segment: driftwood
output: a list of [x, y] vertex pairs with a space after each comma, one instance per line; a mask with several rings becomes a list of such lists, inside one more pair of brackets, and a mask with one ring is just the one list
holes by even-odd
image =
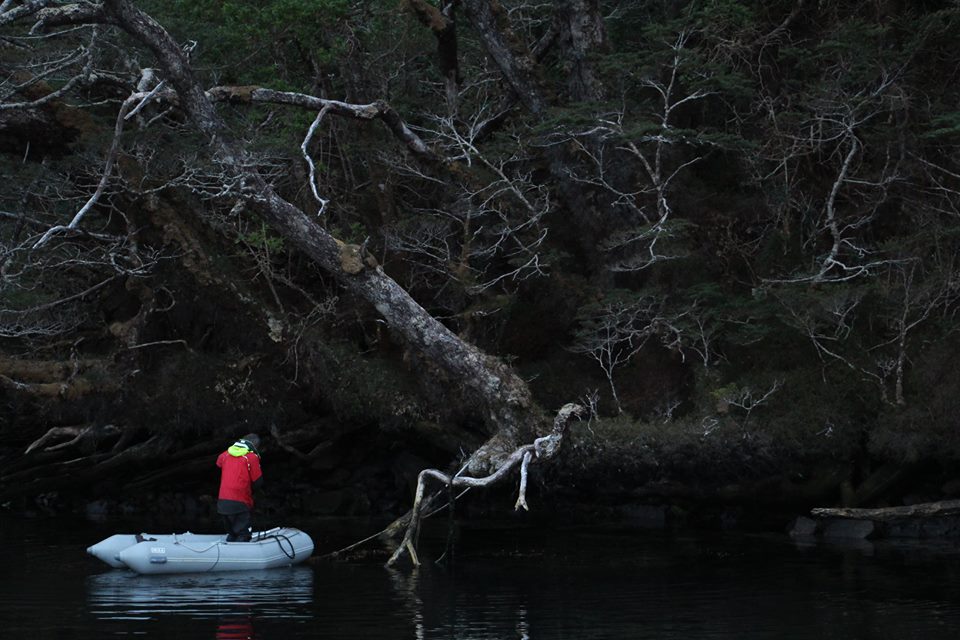
[[956, 515], [960, 514], [960, 500], [948, 500], [905, 506], [881, 508], [816, 508], [811, 511], [812, 516], [818, 518], [839, 518], [878, 521], [889, 521], [907, 518], [917, 518]]

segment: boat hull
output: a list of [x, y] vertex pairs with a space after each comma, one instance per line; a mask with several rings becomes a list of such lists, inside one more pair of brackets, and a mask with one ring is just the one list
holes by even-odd
[[292, 528], [277, 528], [255, 533], [251, 542], [226, 542], [225, 536], [187, 533], [175, 534], [116, 534], [88, 548], [88, 553], [116, 568], [128, 568], [140, 574], [159, 574], [266, 569], [288, 566], [302, 562], [312, 554], [314, 546], [311, 537], [301, 530]]

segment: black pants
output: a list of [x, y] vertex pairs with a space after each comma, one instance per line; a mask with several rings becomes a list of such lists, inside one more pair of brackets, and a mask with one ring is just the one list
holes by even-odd
[[226, 542], [245, 542], [251, 540], [252, 529], [251, 524], [251, 513], [248, 509], [235, 513], [221, 515], [227, 533]]

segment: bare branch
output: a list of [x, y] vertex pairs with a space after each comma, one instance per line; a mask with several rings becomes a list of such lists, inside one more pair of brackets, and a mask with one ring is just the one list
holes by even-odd
[[[110, 178], [119, 148], [121, 135], [128, 111], [133, 108], [133, 113], [140, 110], [146, 102], [154, 96], [160, 88], [160, 84], [153, 90], [146, 93], [135, 93], [126, 99], [123, 103], [116, 119], [113, 138], [108, 152], [105, 166], [100, 180], [94, 193], [75, 215], [69, 224], [52, 227], [34, 244], [34, 249], [42, 247], [56, 234], [77, 229], [86, 214], [96, 205], [103, 193]], [[136, 103], [136, 108], [132, 106]]]
[[317, 214], [319, 217], [323, 215], [329, 201], [321, 197], [317, 189], [315, 165], [309, 153], [308, 148], [313, 136], [324, 116], [330, 109], [329, 105], [325, 105], [318, 113], [302, 143], [300, 148], [303, 156], [309, 167], [309, 183], [312, 194], [320, 205], [320, 208]]
[[282, 104], [301, 107], [338, 116], [361, 120], [380, 119], [407, 148], [419, 159], [432, 162], [439, 160], [424, 142], [414, 133], [393, 108], [383, 101], [362, 105], [352, 104], [334, 100], [329, 100], [295, 92], [284, 92], [253, 86], [218, 86], [207, 90], [208, 97], [218, 101], [239, 102], [256, 102]]
[[[436, 480], [450, 488], [467, 488], [488, 487], [501, 481], [519, 465], [521, 469], [521, 490], [515, 508], [528, 509], [525, 496], [527, 476], [526, 470], [531, 461], [543, 462], [552, 459], [559, 451], [564, 434], [571, 419], [582, 415], [584, 410], [580, 405], [570, 403], [561, 408], [555, 419], [553, 429], [550, 434], [536, 439], [533, 443], [519, 447], [512, 453], [491, 473], [484, 477], [475, 477], [465, 476], [460, 473], [451, 476], [435, 469], [426, 469], [420, 472], [409, 523], [402, 542], [387, 562], [387, 566], [393, 566], [406, 552], [414, 566], [419, 566], [420, 562], [416, 550], [416, 543], [426, 495], [426, 485], [428, 480]], [[469, 468], [471, 464], [469, 460], [463, 469]], [[476, 451], [471, 458], [478, 456]]]

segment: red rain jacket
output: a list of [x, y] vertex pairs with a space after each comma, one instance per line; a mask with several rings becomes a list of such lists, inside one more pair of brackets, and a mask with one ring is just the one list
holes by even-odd
[[252, 509], [254, 505], [252, 487], [253, 483], [262, 477], [262, 473], [258, 456], [251, 452], [238, 456], [231, 455], [230, 451], [224, 451], [218, 457], [216, 463], [221, 469], [221, 479], [218, 499], [242, 502]]

